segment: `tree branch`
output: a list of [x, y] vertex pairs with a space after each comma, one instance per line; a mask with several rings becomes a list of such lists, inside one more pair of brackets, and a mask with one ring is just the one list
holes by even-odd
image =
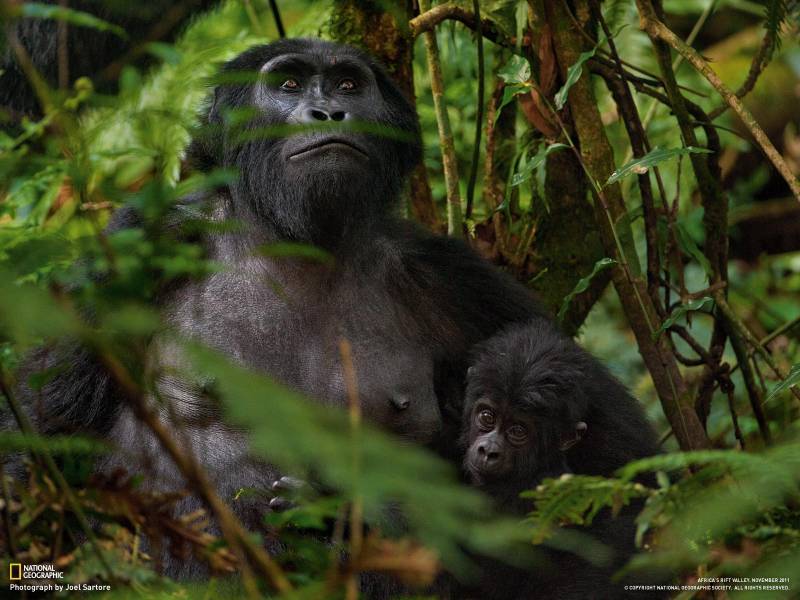
[[653, 38], [664, 42], [683, 56], [697, 71], [703, 75], [739, 117], [761, 148], [765, 154], [788, 184], [791, 191], [795, 198], [800, 202], [800, 181], [792, 172], [788, 165], [758, 124], [753, 116], [736, 95], [719, 77], [716, 73], [700, 55], [670, 30], [657, 16], [652, 3], [647, 0], [637, 0], [640, 16], [640, 27], [644, 30]]
[[[421, 34], [432, 31], [441, 23], [446, 20], [454, 20], [460, 22], [473, 30], [477, 30], [475, 13], [451, 3], [441, 4], [429, 9], [429, 1], [421, 0], [419, 4], [421, 14], [409, 21], [409, 27], [412, 37], [417, 37]], [[500, 32], [492, 21], [488, 19], [481, 19], [480, 31], [483, 36], [493, 42], [509, 47], [514, 47], [513, 40], [508, 39]]]

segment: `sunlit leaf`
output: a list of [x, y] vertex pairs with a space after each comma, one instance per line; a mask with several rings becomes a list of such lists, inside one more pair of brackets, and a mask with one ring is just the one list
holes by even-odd
[[530, 80], [531, 74], [531, 66], [527, 59], [517, 55], [512, 55], [508, 62], [497, 72], [497, 76], [501, 78], [506, 84], [517, 84], [526, 83]]
[[707, 153], [712, 153], [708, 149], [689, 146], [687, 147], [662, 149], [657, 147], [652, 150], [642, 157], [634, 159], [612, 173], [605, 185], [610, 185], [624, 178], [635, 174], [640, 175], [645, 173], [654, 166], [676, 157], [688, 154]]

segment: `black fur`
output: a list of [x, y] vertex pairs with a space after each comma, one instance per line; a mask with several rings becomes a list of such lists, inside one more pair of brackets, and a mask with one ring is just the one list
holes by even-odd
[[[530, 501], [519, 498], [521, 492], [533, 489], [546, 477], [556, 477], [566, 473], [609, 476], [627, 462], [657, 453], [656, 437], [637, 402], [617, 379], [596, 359], [546, 321], [539, 320], [525, 327], [511, 327], [478, 346], [468, 373], [461, 446], [466, 449], [464, 464], [474, 484], [491, 496], [500, 509], [521, 515], [532, 509]], [[609, 546], [615, 555], [609, 567], [595, 567], [568, 553], [546, 552], [549, 566], [535, 565], [528, 571], [520, 571], [485, 560], [486, 574], [481, 584], [481, 597], [496, 599], [534, 598], [625, 598], [623, 585], [612, 583], [610, 577], [632, 554], [637, 507], [627, 507], [615, 519], [607, 511], [600, 514], [588, 532]], [[481, 428], [480, 413], [486, 410], [496, 417], [498, 430], [510, 423], [525, 424], [529, 433], [528, 444], [515, 448], [507, 441], [498, 438], [495, 448], [501, 458], [514, 457], [509, 470], [493, 478], [491, 468], [483, 465], [489, 476], [477, 465], [480, 440], [496, 434], [487, 427]]]

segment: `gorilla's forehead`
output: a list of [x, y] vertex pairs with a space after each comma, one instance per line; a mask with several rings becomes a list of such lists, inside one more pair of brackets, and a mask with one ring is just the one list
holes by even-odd
[[291, 55], [302, 56], [319, 64], [335, 64], [344, 60], [365, 63], [371, 62], [366, 54], [354, 47], [318, 39], [308, 38], [310, 39], [288, 39], [282, 40], [258, 47], [254, 51], [262, 57], [264, 64], [278, 57]]
[[296, 52], [281, 54], [271, 58], [262, 65], [261, 71], [266, 72], [286, 70], [306, 70], [311, 71], [350, 68], [367, 73], [370, 69], [361, 58], [351, 53], [340, 53], [332, 50], [320, 52], [306, 52], [300, 53]]

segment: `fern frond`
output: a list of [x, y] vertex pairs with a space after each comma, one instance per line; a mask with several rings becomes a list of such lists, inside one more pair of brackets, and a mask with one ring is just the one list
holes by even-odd
[[534, 499], [535, 508], [526, 520], [533, 525], [533, 543], [540, 543], [549, 537], [557, 526], [568, 524], [590, 525], [600, 510], [609, 506], [616, 513], [625, 505], [629, 504], [632, 499], [645, 496], [649, 493], [649, 489], [638, 483], [616, 479], [607, 479], [602, 477], [565, 474], [557, 479], [547, 479], [534, 490], [522, 493], [522, 497]]

